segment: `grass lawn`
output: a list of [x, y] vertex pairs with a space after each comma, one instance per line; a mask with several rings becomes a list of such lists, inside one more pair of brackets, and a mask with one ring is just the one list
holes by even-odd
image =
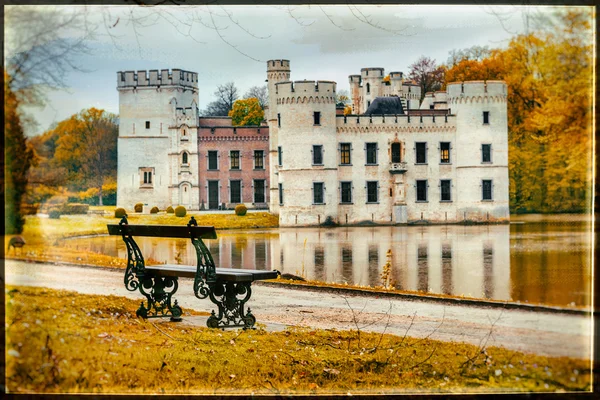
[[6, 287], [6, 388], [10, 393], [189, 393], [250, 394], [294, 393], [317, 394], [335, 393], [456, 392], [537, 391], [590, 391], [590, 362], [583, 360], [542, 357], [494, 347], [482, 348], [472, 345], [354, 331], [291, 329], [281, 332], [268, 332], [263, 329], [223, 331], [153, 320], [146, 321], [133, 318], [139, 302], [116, 296], [94, 296], [41, 288]]

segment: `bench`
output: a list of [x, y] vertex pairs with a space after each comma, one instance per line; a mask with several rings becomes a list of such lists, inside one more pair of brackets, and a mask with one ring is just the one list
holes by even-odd
[[[194, 278], [193, 290], [196, 297], [200, 299], [209, 298], [218, 308], [218, 314], [213, 310], [207, 321], [207, 326], [211, 328], [241, 327], [245, 329], [253, 328], [256, 321], [249, 307], [245, 314], [243, 309], [251, 296], [251, 285], [253, 281], [278, 278], [279, 272], [275, 270], [271, 271], [221, 268], [216, 268], [212, 255], [202, 239], [217, 239], [214, 227], [198, 225], [193, 215], [186, 226], [180, 225], [129, 225], [125, 215], [118, 224], [107, 224], [109, 235], [121, 235], [127, 247], [127, 266], [124, 278], [125, 287], [130, 291], [138, 291], [147, 298], [147, 305], [142, 302], [135, 315], [145, 318], [170, 317], [172, 321], [181, 321], [182, 310], [175, 299], [173, 303], [172, 298], [178, 289], [178, 277]], [[190, 238], [197, 254], [197, 266], [164, 264], [158, 265], [146, 265], [141, 250], [133, 238], [135, 236], [170, 238]]]

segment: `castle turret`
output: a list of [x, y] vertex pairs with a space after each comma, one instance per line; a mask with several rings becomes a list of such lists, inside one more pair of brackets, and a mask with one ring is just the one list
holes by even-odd
[[289, 60], [269, 60], [267, 63], [267, 82], [269, 101], [268, 114], [266, 117], [269, 127], [269, 157], [270, 165], [269, 178], [270, 212], [278, 215], [279, 201], [278, 171], [280, 154], [278, 150], [278, 134], [280, 117], [277, 102], [276, 89], [276, 85], [281, 82], [289, 81], [291, 72]]
[[384, 68], [362, 68], [361, 70], [362, 90], [363, 94], [362, 109], [366, 111], [370, 105], [376, 97], [382, 96], [382, 81], [384, 77]]
[[362, 105], [361, 84], [361, 75], [350, 75], [349, 78], [350, 90], [350, 94], [352, 102], [352, 110], [353, 114], [361, 114], [362, 112], [361, 103]]
[[198, 91], [198, 73], [177, 69], [176, 70], [125, 71], [117, 73], [117, 88], [119, 95], [118, 182], [117, 205], [130, 209], [138, 202], [163, 208], [173, 205], [183, 205], [190, 209], [199, 209], [198, 165], [197, 161]]
[[[279, 169], [278, 184], [282, 185], [284, 192], [283, 202], [280, 206], [280, 226], [315, 225], [337, 220], [338, 188], [337, 176], [338, 158], [336, 130], [336, 83], [329, 81], [296, 81], [277, 83], [275, 95], [280, 121], [278, 143], [283, 153], [283, 162]], [[286, 197], [285, 193], [294, 194]]]
[[456, 114], [456, 124], [457, 130], [456, 147], [461, 149], [456, 155], [454, 161], [458, 172], [456, 193], [460, 193], [460, 198], [476, 199], [476, 204], [460, 204], [459, 207], [469, 210], [477, 206], [480, 220], [500, 220], [507, 221], [509, 217], [508, 166], [507, 97], [507, 85], [502, 81], [467, 81], [447, 84], [447, 104], [453, 114]]

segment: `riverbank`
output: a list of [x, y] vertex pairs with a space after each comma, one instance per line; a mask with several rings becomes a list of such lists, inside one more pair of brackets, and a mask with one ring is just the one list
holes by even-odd
[[13, 393], [134, 393], [301, 394], [315, 394], [443, 392], [525, 392], [586, 391], [590, 389], [589, 361], [560, 357], [541, 357], [496, 347], [478, 346], [405, 336], [372, 333], [359, 330], [343, 331], [316, 329], [289, 329], [282, 332], [269, 332], [263, 329], [251, 331], [222, 331], [170, 323], [135, 319], [130, 314], [138, 305], [138, 301], [115, 296], [94, 296], [41, 288], [7, 287], [7, 389]]

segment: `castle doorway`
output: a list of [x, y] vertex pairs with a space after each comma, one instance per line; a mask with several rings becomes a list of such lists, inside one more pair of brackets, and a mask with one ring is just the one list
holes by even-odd
[[191, 192], [189, 184], [181, 184], [179, 190], [179, 204], [182, 205], [188, 209], [190, 208], [190, 192]]
[[217, 181], [208, 181], [208, 209], [218, 209], [219, 203], [219, 194], [218, 190], [219, 186], [219, 182]]

